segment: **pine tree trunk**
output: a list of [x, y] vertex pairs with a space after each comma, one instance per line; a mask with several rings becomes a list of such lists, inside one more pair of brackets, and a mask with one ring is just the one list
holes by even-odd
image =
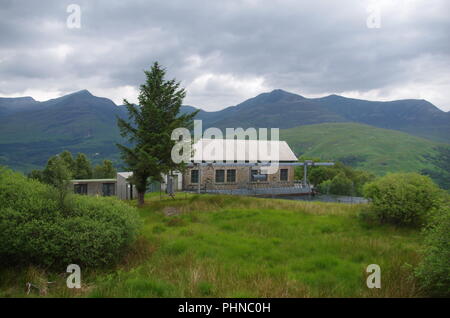
[[145, 191], [143, 192], [138, 191], [138, 206], [140, 207], [144, 205], [144, 199]]

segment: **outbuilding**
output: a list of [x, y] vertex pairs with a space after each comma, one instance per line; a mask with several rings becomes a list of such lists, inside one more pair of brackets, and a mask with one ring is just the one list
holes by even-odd
[[112, 196], [116, 195], [117, 189], [116, 191], [117, 181], [114, 177], [110, 179], [85, 179], [71, 180], [71, 185], [72, 183], [74, 193], [79, 194], [87, 195], [106, 196]]

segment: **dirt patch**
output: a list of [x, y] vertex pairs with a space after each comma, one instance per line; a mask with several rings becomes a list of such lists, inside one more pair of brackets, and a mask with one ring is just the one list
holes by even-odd
[[172, 216], [181, 214], [183, 212], [180, 208], [172, 207], [167, 207], [165, 208], [164, 208], [163, 212], [165, 216]]

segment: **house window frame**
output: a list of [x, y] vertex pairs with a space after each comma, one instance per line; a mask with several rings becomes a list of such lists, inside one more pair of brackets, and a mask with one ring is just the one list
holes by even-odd
[[[215, 172], [215, 183], [225, 183], [225, 169], [216, 169]], [[222, 181], [218, 181], [218, 172], [222, 172], [223, 173], [222, 178], [223, 178]]]
[[[86, 183], [77, 183], [75, 184], [74, 185], [74, 193], [76, 194], [83, 195], [87, 195], [88, 193], [88, 184]], [[77, 191], [77, 188], [81, 188], [86, 189], [83, 191]]]
[[[231, 183], [236, 183], [236, 176], [237, 172], [236, 169], [227, 169], [226, 172], [226, 182]], [[229, 180], [229, 172], [234, 172], [233, 176], [233, 180]]]
[[250, 182], [256, 182], [256, 181], [253, 177], [255, 171], [257, 175], [258, 171], [259, 170], [254, 169], [250, 169]]
[[[198, 184], [199, 182], [199, 169], [192, 169], [190, 175], [190, 183], [193, 184]], [[196, 174], [196, 181], [193, 181], [193, 172], [196, 172], [197, 176]]]
[[[102, 196], [114, 196], [116, 195], [116, 191], [115, 186], [116, 184], [112, 182], [105, 182], [103, 183], [102, 184]], [[112, 187], [112, 191], [108, 191], [109, 194], [105, 194], [105, 186], [110, 187]], [[109, 190], [111, 190], [110, 188]]]
[[[260, 169], [250, 169], [250, 182], [268, 182], [268, 174], [262, 174], [260, 173]], [[265, 179], [263, 180], [258, 180], [253, 178], [254, 171], [256, 172], [255, 174], [261, 175], [265, 175]]]
[[[280, 170], [280, 181], [289, 181], [289, 169], [285, 168], [281, 169]], [[285, 171], [286, 172], [285, 179], [283, 177], [283, 171]]]

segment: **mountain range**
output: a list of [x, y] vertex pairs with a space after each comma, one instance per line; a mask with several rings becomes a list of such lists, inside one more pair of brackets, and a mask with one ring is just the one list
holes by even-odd
[[[381, 128], [400, 130], [418, 136], [441, 142], [450, 143], [450, 113], [441, 110], [427, 101], [413, 99], [384, 102], [371, 101], [348, 98], [336, 95], [332, 95], [321, 98], [307, 98], [278, 89], [268, 93], [263, 93], [240, 104], [214, 112], [201, 111], [196, 118], [202, 119], [206, 127], [214, 126], [219, 128], [234, 127], [270, 127], [289, 128], [312, 124], [340, 122], [352, 122], [361, 123]], [[192, 111], [196, 108], [185, 108], [185, 111]]]
[[[427, 149], [427, 153], [417, 153], [415, 157], [416, 162], [413, 166], [405, 163], [405, 167], [417, 167], [421, 160], [431, 154], [431, 150], [440, 145], [447, 146], [450, 142], [450, 113], [441, 110], [425, 100], [402, 100], [386, 102], [368, 101], [333, 95], [320, 98], [308, 98], [278, 89], [271, 92], [261, 94], [236, 105], [215, 112], [199, 111], [197, 119], [203, 119], [203, 128], [212, 127], [225, 128], [229, 127], [282, 128], [282, 135], [288, 136], [298, 155], [306, 154], [315, 146], [310, 143], [323, 143], [336, 137], [333, 128], [345, 126], [349, 132], [355, 129], [364, 131], [363, 135], [369, 137], [372, 133], [380, 138], [396, 138], [395, 142], [420, 145], [417, 149]], [[66, 149], [75, 152], [84, 152], [95, 162], [105, 158], [111, 159], [119, 165], [120, 159], [115, 143], [122, 141], [116, 123], [116, 117], [127, 117], [126, 107], [117, 105], [109, 99], [95, 96], [86, 90], [77, 92], [43, 102], [37, 101], [30, 97], [0, 98], [0, 164], [7, 165], [19, 170], [28, 171], [34, 168], [41, 168], [49, 157]], [[336, 153], [342, 154], [337, 145], [346, 142], [354, 146], [345, 148], [350, 157], [354, 152], [360, 154], [362, 147], [367, 148], [371, 141], [353, 137], [340, 131], [341, 142], [336, 141], [326, 147], [327, 151], [320, 154], [327, 159], [337, 159]], [[198, 109], [192, 106], [182, 106], [182, 112], [191, 112]], [[395, 130], [406, 134], [376, 133], [377, 129], [381, 129], [385, 132]], [[308, 130], [320, 139], [308, 139]], [[377, 158], [375, 149], [368, 151]], [[390, 155], [384, 151], [380, 156]], [[425, 158], [423, 166], [428, 166]], [[380, 149], [379, 141], [376, 146]], [[408, 157], [401, 159], [408, 161]], [[384, 171], [389, 171], [389, 166]]]

